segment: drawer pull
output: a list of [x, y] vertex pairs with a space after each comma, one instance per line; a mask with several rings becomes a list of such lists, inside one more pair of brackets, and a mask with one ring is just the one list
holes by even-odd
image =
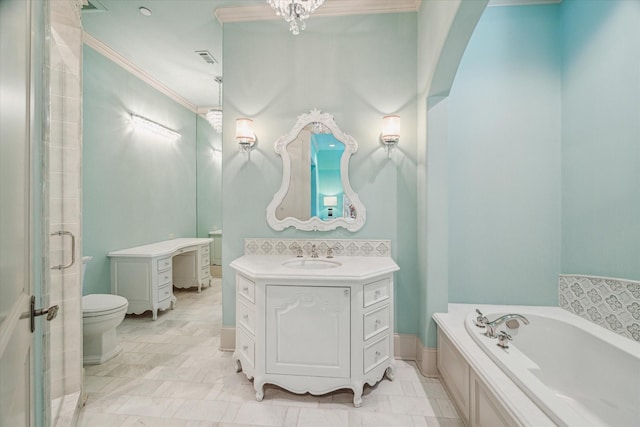
[[375, 354], [376, 361], [381, 355], [380, 351], [376, 351]]
[[374, 294], [376, 298], [380, 296], [380, 291], [379, 289], [375, 291]]
[[244, 320], [248, 320], [248, 317], [250, 317], [246, 314], [244, 314], [243, 317]]
[[376, 319], [374, 324], [374, 328], [377, 329], [379, 328], [381, 324], [381, 320], [380, 319]]
[[248, 292], [248, 287], [246, 286], [241, 289], [245, 292]]
[[248, 350], [248, 346], [246, 345], [245, 345], [242, 347], [245, 352]]

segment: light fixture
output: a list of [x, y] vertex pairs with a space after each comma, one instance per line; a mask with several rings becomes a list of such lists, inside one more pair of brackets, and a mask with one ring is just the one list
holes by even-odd
[[337, 196], [324, 196], [323, 198], [323, 202], [324, 206], [328, 208], [328, 212], [327, 216], [329, 217], [333, 217], [333, 208], [337, 206]]
[[250, 157], [250, 153], [254, 146], [256, 139], [256, 137], [253, 131], [252, 119], [242, 118], [237, 118], [236, 121], [236, 138], [240, 146], [241, 152], [246, 153], [248, 157]]
[[398, 143], [400, 138], [400, 116], [396, 115], [388, 115], [383, 118], [383, 123], [381, 136], [380, 138], [385, 147], [387, 154], [388, 158], [390, 158], [391, 152], [395, 147]]
[[291, 32], [295, 35], [299, 34], [300, 30], [304, 30], [306, 27], [305, 19], [309, 18], [310, 14], [323, 4], [324, 0], [267, 0], [267, 2], [276, 12], [276, 16], [282, 16], [289, 24]]
[[180, 133], [179, 133], [160, 124], [140, 116], [131, 113], [131, 119], [136, 128], [144, 129], [144, 130], [163, 137], [174, 140], [181, 137]]
[[221, 92], [222, 76], [216, 76], [215, 80], [218, 84], [218, 107], [209, 110], [206, 115], [207, 120], [216, 131], [218, 133], [222, 133], [222, 123], [223, 115], [221, 97], [222, 97]]

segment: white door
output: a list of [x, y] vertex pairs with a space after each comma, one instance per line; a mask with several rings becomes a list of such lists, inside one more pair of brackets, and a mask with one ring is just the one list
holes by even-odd
[[30, 2], [23, 0], [0, 0], [0, 427], [33, 426], [32, 403], [33, 366], [32, 335], [30, 326], [31, 268], [30, 232], [31, 218], [30, 193], [30, 59], [31, 51]]

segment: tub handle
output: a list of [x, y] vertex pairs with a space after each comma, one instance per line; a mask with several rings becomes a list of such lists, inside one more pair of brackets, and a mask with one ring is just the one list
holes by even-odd
[[511, 335], [510, 335], [504, 331], [500, 331], [498, 334], [498, 341], [497, 345], [503, 348], [509, 348], [509, 341], [512, 341], [512, 339]]
[[477, 327], [481, 328], [485, 328], [486, 323], [488, 323], [488, 318], [485, 316], [483, 314], [479, 309], [476, 309], [476, 314], [477, 312], [478, 316], [475, 323]]

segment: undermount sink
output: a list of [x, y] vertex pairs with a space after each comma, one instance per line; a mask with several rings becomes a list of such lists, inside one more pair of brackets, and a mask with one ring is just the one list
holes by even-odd
[[324, 269], [335, 268], [343, 265], [339, 262], [321, 259], [311, 259], [305, 258], [303, 259], [298, 259], [287, 261], [282, 264], [284, 267], [300, 269]]

